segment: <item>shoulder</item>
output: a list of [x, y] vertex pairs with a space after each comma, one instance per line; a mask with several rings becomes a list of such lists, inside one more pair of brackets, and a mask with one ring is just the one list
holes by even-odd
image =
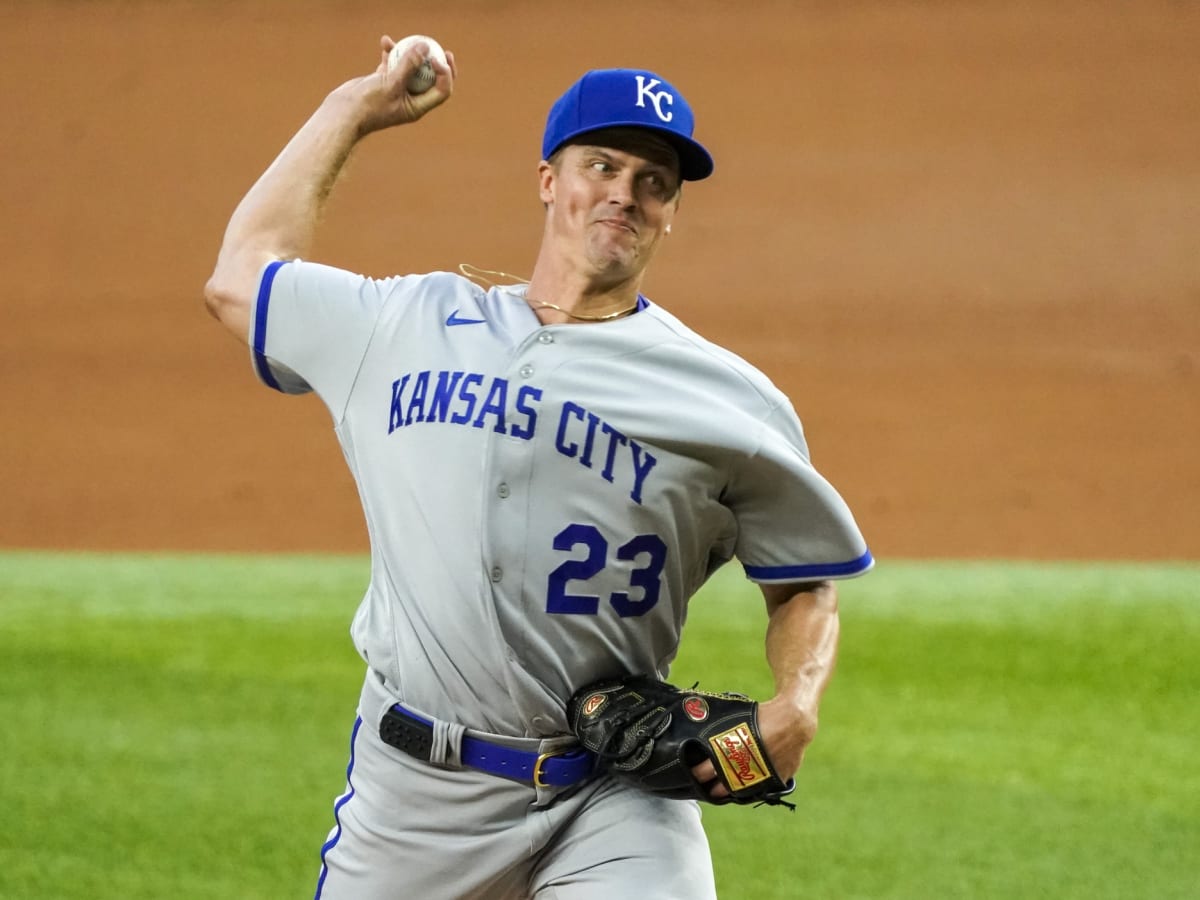
[[651, 304], [638, 315], [644, 316], [660, 334], [660, 348], [663, 352], [677, 356], [681, 365], [685, 365], [691, 373], [708, 374], [726, 384], [726, 389], [757, 400], [764, 407], [764, 415], [782, 406], [791, 406], [788, 398], [762, 371], [739, 355], [704, 337], [659, 305]]
[[370, 289], [386, 296], [400, 296], [406, 294], [422, 295], [467, 294], [482, 296], [484, 292], [478, 285], [462, 276], [451, 272], [437, 271], [425, 273], [398, 274], [384, 277], [376, 277], [299, 258], [272, 264], [271, 269], [275, 269], [295, 281], [331, 285], [337, 283], [349, 288]]
[[434, 272], [397, 275], [375, 281], [389, 297], [395, 299], [419, 299], [425, 301], [441, 299], [461, 299], [465, 297], [482, 298], [485, 293], [478, 285], [462, 276], [451, 272], [435, 271]]
[[402, 274], [378, 277], [337, 270], [313, 264], [303, 264], [309, 270], [298, 274], [308, 290], [321, 294], [349, 296], [365, 309], [374, 309], [383, 320], [410, 321], [414, 318], [444, 318], [447, 313], [458, 308], [472, 308], [483, 300], [485, 292], [473, 282], [457, 274], [442, 271]]

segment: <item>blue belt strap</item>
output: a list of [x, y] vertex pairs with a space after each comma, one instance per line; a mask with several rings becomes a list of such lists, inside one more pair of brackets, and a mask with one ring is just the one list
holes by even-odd
[[[530, 783], [536, 786], [566, 787], [581, 783], [595, 771], [595, 756], [582, 747], [575, 747], [561, 753], [541, 753], [515, 749], [464, 734], [462, 738], [460, 759], [463, 765], [478, 769], [495, 775]], [[434, 722], [396, 703], [392, 709], [407, 718], [432, 728]]]

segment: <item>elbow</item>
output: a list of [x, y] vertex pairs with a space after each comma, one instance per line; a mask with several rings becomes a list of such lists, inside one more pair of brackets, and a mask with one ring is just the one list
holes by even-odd
[[245, 337], [248, 330], [250, 313], [257, 288], [256, 280], [257, 270], [251, 266], [230, 266], [226, 260], [218, 260], [216, 267], [205, 285], [203, 293], [205, 308], [216, 319], [239, 337]]
[[239, 328], [243, 320], [247, 318], [249, 305], [241, 293], [231, 288], [229, 284], [219, 277], [219, 273], [215, 273], [207, 282], [204, 289], [204, 301], [205, 307], [211, 316], [231, 329]]
[[209, 313], [234, 336], [242, 340], [247, 340], [249, 335], [250, 313], [250, 303], [246, 297], [233, 290], [215, 274], [204, 286], [204, 304]]
[[763, 585], [762, 589], [770, 612], [798, 598], [802, 598], [812, 607], [833, 615], [837, 615], [838, 605], [838, 593], [835, 581], [826, 581]]
[[818, 604], [829, 613], [836, 615], [838, 611], [838, 591], [836, 583], [832, 581], [825, 581], [820, 583], [814, 588], [813, 592], [817, 597]]
[[219, 321], [222, 317], [221, 312], [223, 307], [228, 301], [227, 295], [222, 290], [215, 274], [205, 283], [203, 294], [205, 307], [210, 315]]

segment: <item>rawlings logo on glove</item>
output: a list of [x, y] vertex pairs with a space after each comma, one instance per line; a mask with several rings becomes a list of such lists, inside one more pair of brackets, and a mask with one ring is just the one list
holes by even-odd
[[[740, 694], [686, 691], [648, 676], [636, 676], [596, 683], [579, 690], [568, 703], [568, 722], [583, 746], [597, 755], [601, 767], [615, 776], [648, 791], [679, 799], [697, 799], [716, 804], [747, 803], [794, 806], [781, 799], [795, 789], [794, 780], [783, 781], [770, 765], [757, 724], [757, 703]], [[716, 800], [692, 777], [691, 768], [707, 759], [711, 761], [730, 795]]]

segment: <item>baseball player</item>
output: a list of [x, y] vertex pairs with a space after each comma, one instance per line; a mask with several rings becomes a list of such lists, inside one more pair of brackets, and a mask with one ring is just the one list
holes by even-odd
[[[352, 732], [346, 792], [335, 803], [333, 828], [321, 851], [318, 898], [703, 898], [716, 896], [699, 802], [660, 796], [608, 774], [571, 733], [568, 698], [593, 681], [629, 675], [665, 678], [678, 646], [689, 599], [718, 567], [735, 557], [764, 594], [767, 609], [766, 652], [777, 694], [756, 706], [764, 758], [789, 781], [815, 733], [819, 701], [832, 672], [839, 635], [834, 579], [862, 574], [873, 560], [845, 502], [811, 465], [801, 426], [787, 398], [747, 362], [703, 339], [638, 290], [678, 211], [681, 183], [709, 177], [713, 159], [695, 138], [692, 108], [673, 84], [649, 70], [589, 71], [552, 105], [536, 174], [546, 224], [527, 284], [471, 268], [376, 280], [305, 260], [326, 197], [354, 146], [367, 134], [416, 122], [451, 97], [457, 71], [452, 53], [435, 65], [435, 86], [414, 96], [404, 86], [424, 56], [419, 42], [389, 69], [390, 38], [384, 36], [379, 68], [334, 89], [242, 200], [231, 219], [205, 296], [210, 311], [249, 346], [258, 379], [284, 394], [314, 392], [323, 400], [360, 493], [371, 542], [371, 579], [351, 630], [367, 671]], [[729, 800], [731, 782], [706, 758], [688, 765], [700, 798]]]

